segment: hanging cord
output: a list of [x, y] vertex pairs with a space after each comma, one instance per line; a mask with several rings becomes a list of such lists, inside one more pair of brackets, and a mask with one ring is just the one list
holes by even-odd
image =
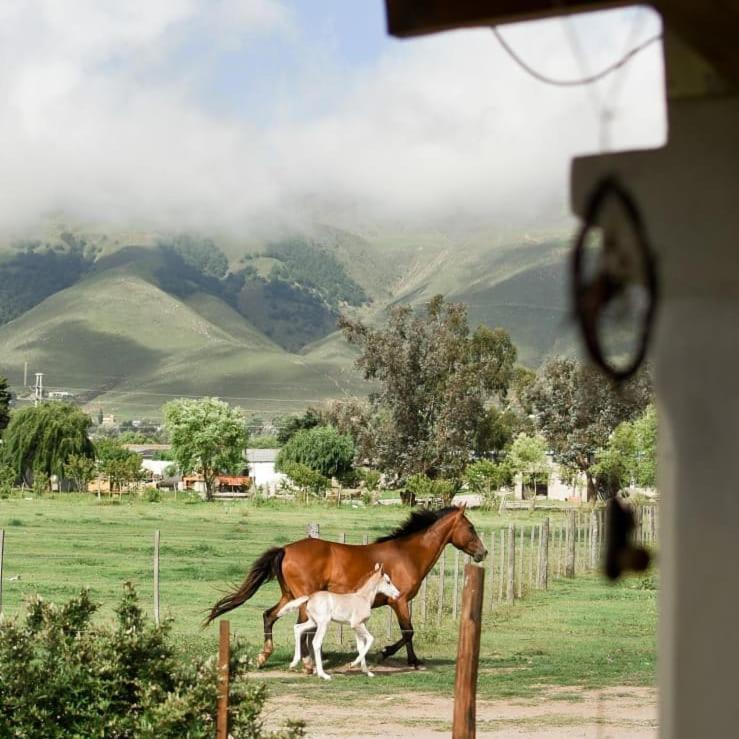
[[492, 31], [501, 46], [512, 59], [528, 74], [542, 83], [562, 87], [573, 87], [591, 84], [600, 80], [627, 64], [632, 58], [652, 44], [662, 39], [662, 33], [654, 35], [631, 49], [617, 61], [596, 73], [582, 78], [569, 80], [552, 78], [539, 72], [523, 60], [504, 38], [497, 27], [491, 27]]

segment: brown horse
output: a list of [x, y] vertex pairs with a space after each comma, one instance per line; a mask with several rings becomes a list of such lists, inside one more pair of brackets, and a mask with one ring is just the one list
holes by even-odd
[[[400, 626], [401, 639], [383, 649], [382, 658], [392, 655], [405, 644], [409, 665], [416, 666], [420, 664], [412, 645], [413, 633], [409, 604], [416, 594], [423, 579], [431, 569], [448, 543], [468, 554], [478, 563], [488, 552], [462, 508], [450, 507], [438, 510], [415, 510], [406, 521], [391, 533], [368, 545], [347, 545], [319, 539], [307, 538], [282, 547], [267, 550], [255, 562], [243, 583], [237, 590], [218, 601], [213, 607], [206, 623], [242, 604], [252, 596], [263, 583], [276, 577], [283, 593], [278, 603], [264, 612], [264, 646], [257, 663], [262, 666], [273, 652], [272, 629], [279, 611], [288, 601], [323, 590], [344, 593], [356, 591], [377, 562], [381, 564], [401, 593], [394, 601], [378, 594], [372, 608], [388, 604], [393, 608]], [[309, 635], [305, 634], [302, 653], [309, 655]], [[301, 610], [300, 621], [306, 620]]]

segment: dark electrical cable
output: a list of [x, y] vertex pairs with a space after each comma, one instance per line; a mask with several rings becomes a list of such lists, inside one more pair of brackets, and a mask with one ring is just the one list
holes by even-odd
[[562, 87], [571, 87], [587, 85], [598, 81], [625, 65], [637, 54], [652, 44], [662, 39], [662, 34], [657, 34], [647, 39], [630, 50], [614, 63], [594, 74], [583, 78], [567, 80], [562, 80], [549, 77], [539, 72], [524, 61], [507, 42], [500, 32], [497, 27], [492, 27], [491, 30], [503, 49], [524, 71], [537, 80], [546, 84]]

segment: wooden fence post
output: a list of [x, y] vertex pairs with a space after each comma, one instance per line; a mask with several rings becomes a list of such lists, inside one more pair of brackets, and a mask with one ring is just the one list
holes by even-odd
[[439, 572], [439, 585], [438, 602], [437, 623], [439, 626], [442, 622], [443, 614], [444, 590], [445, 568], [445, 553], [443, 549], [439, 561], [440, 565]]
[[320, 538], [320, 524], [317, 522], [312, 522], [307, 525], [307, 538]]
[[566, 538], [565, 530], [564, 526], [560, 522], [559, 529], [559, 552], [558, 573], [560, 578], [564, 573], [564, 554], [566, 546], [565, 542]]
[[458, 587], [459, 563], [459, 550], [455, 549], [454, 567], [453, 584], [453, 594], [452, 611], [453, 619], [457, 619], [457, 609]]
[[532, 525], [531, 529], [530, 544], [529, 572], [528, 583], [528, 589], [530, 593], [533, 589], [534, 557], [534, 549], [535, 535], [536, 527]]
[[567, 513], [567, 532], [568, 536], [567, 545], [568, 543], [567, 552], [566, 569], [565, 573], [568, 578], [575, 578], [576, 547], [576, 512], [570, 509]]
[[590, 555], [590, 566], [592, 570], [597, 569], [598, 563], [598, 537], [599, 533], [597, 512], [593, 510], [590, 523], [591, 530]]
[[495, 581], [494, 577], [495, 565], [495, 531], [491, 531], [490, 536], [490, 549], [489, 556], [490, 578], [490, 611], [493, 612], [494, 608], [494, 591]]
[[228, 715], [229, 681], [230, 639], [230, 621], [221, 619], [219, 626], [218, 684], [217, 720], [216, 733], [216, 739], [228, 739]]
[[547, 516], [542, 523], [541, 561], [540, 576], [540, 587], [544, 589], [548, 589], [548, 583], [549, 579], [548, 575], [549, 569], [549, 549], [550, 527], [550, 520]]
[[[343, 645], [344, 637], [343, 624], [339, 624], [339, 632], [338, 634], [339, 644]], [[341, 532], [339, 536], [339, 542], [345, 545], [346, 541], [346, 536], [345, 532]]]
[[153, 588], [154, 610], [154, 618], [156, 626], [160, 626], [160, 603], [159, 580], [159, 561], [160, 539], [160, 530], [156, 529], [154, 535], [154, 547], [153, 564], [154, 584]]
[[523, 564], [524, 560], [524, 528], [522, 525], [520, 529], [519, 539], [520, 553], [518, 557], [518, 578], [517, 597], [521, 600], [523, 592], [522, 592], [524, 572]]
[[474, 739], [476, 735], [476, 690], [479, 662], [480, 637], [481, 629], [484, 580], [484, 571], [475, 565], [468, 564], [465, 568], [455, 682], [453, 724], [452, 739]]
[[504, 590], [505, 576], [504, 572], [505, 566], [505, 531], [501, 529], [500, 534], [500, 556], [499, 579], [499, 602], [502, 603], [504, 594]]
[[514, 587], [515, 583], [515, 524], [510, 522], [508, 532], [508, 562], [507, 585], [507, 590], [506, 599], [508, 603], [513, 603], [515, 595]]
[[535, 584], [537, 589], [541, 587], [541, 575], [542, 553], [543, 524], [538, 524], [538, 540], [536, 554], [536, 573]]
[[0, 528], [0, 618], [3, 613], [3, 594], [4, 564], [4, 548], [5, 532], [3, 528]]

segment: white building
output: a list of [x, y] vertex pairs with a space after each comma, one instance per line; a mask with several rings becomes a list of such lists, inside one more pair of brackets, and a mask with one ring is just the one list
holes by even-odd
[[272, 493], [279, 489], [280, 485], [287, 478], [284, 474], [276, 471], [275, 466], [279, 449], [255, 449], [251, 448], [246, 450], [246, 454], [249, 470], [249, 475], [253, 481], [253, 486], [262, 486], [267, 492]]

